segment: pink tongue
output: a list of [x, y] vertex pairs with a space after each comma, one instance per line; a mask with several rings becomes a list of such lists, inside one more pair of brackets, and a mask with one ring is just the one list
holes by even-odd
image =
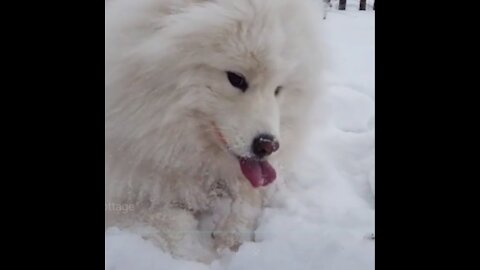
[[276, 172], [272, 166], [266, 161], [258, 161], [260, 160], [242, 158], [240, 161], [240, 165], [243, 175], [249, 180], [253, 187], [265, 186], [271, 183], [275, 180], [276, 176]]

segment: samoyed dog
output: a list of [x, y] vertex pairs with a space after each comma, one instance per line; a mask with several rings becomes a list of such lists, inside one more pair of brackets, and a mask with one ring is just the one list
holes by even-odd
[[223, 251], [237, 250], [244, 241], [254, 241], [254, 231], [269, 193], [274, 193], [288, 178], [297, 155], [302, 148], [314, 102], [322, 91], [321, 83], [322, 49], [318, 26], [322, 16], [320, 5], [312, 0], [106, 0], [105, 37], [105, 226], [134, 230], [166, 251], [178, 256], [207, 261]]

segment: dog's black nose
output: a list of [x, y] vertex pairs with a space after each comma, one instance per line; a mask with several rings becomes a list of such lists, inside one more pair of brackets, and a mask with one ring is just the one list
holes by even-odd
[[271, 155], [271, 154], [279, 149], [279, 142], [272, 135], [268, 134], [261, 134], [254, 139], [252, 145], [252, 151], [255, 156], [259, 158], [263, 158], [263, 157]]

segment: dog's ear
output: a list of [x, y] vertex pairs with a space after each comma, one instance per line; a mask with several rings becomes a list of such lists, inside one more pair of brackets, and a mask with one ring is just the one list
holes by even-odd
[[[163, 29], [164, 25], [164, 19], [170, 16], [174, 16], [186, 12], [190, 7], [200, 6], [204, 4], [216, 2], [216, 0], [165, 0], [160, 4], [159, 9], [158, 20], [154, 20], [153, 27], [156, 31]], [[113, 0], [106, 0], [111, 1]]]
[[163, 15], [172, 15], [176, 14], [181, 13], [186, 9], [193, 6], [211, 2], [215, 2], [215, 0], [170, 0], [164, 2], [162, 10]]

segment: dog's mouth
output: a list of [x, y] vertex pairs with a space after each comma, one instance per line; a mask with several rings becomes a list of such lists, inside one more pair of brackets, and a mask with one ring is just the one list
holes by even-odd
[[233, 152], [229, 146], [223, 135], [216, 125], [212, 123], [216, 135], [228, 152], [234, 156], [238, 160], [240, 167], [242, 173], [245, 177], [251, 184], [255, 188], [266, 186], [273, 182], [276, 178], [276, 171], [267, 160], [263, 159], [259, 159], [254, 157], [248, 157], [240, 156]]
[[261, 160], [250, 158], [237, 157], [239, 161], [242, 173], [249, 181], [253, 187], [257, 187], [266, 186], [271, 183], [276, 179], [276, 173], [275, 169], [271, 166], [269, 162], [265, 160]]

